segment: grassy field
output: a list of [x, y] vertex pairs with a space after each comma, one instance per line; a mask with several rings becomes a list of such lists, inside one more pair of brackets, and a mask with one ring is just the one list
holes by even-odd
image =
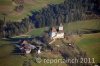
[[27, 33], [27, 35], [41, 36], [44, 32], [45, 30], [45, 28], [37, 28], [39, 29], [34, 29], [30, 32]]
[[14, 36], [11, 38], [28, 38], [32, 36], [40, 36], [44, 34], [45, 28], [39, 28], [35, 29], [32, 29], [32, 31], [28, 32], [24, 35]]
[[83, 31], [88, 31], [88, 29], [93, 30], [100, 30], [100, 19], [94, 19], [96, 20], [92, 19], [94, 20], [88, 20], [82, 21], [72, 22], [64, 25], [64, 27], [65, 31], [70, 32]]
[[[98, 62], [99, 64], [100, 60], [100, 51], [99, 53], [100, 49], [100, 33], [96, 33], [94, 34], [85, 34], [80, 38], [78, 38], [78, 40], [76, 44], [84, 51], [86, 51], [86, 53], [87, 53], [89, 57], [94, 58], [95, 58], [95, 62]], [[94, 20], [90, 20], [82, 21], [77, 21], [77, 23], [75, 22], [67, 24], [64, 25], [64, 30], [65, 28], [66, 33], [69, 32], [82, 31], [98, 30], [100, 30], [100, 20], [98, 19]], [[90, 30], [87, 30], [88, 29]]]
[[85, 34], [81, 37], [79, 38], [75, 38], [79, 40], [76, 41], [76, 43], [83, 51], [85, 51], [90, 58], [94, 58], [96, 63], [100, 63], [100, 33], [97, 33], [93, 34]]
[[42, 9], [43, 7], [47, 7], [48, 4], [58, 4], [64, 2], [64, 0], [24, 0], [24, 8], [22, 12], [18, 12], [14, 11], [15, 6], [12, 1], [13, 0], [0, 0], [0, 19], [3, 19], [3, 17], [2, 13], [6, 13], [7, 14], [6, 19], [7, 20], [14, 21], [18, 21], [26, 17], [28, 17], [28, 15], [32, 15], [31, 12], [32, 11], [36, 11]]

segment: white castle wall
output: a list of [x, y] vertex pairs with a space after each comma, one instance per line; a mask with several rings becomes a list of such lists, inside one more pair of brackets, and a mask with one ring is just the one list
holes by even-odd
[[52, 37], [56, 36], [57, 32], [51, 32], [51, 37]]
[[57, 33], [56, 36], [53, 37], [53, 39], [58, 38], [64, 38], [64, 33]]

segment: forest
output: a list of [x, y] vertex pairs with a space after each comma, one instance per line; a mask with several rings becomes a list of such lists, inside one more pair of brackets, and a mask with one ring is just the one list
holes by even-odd
[[3, 20], [0, 20], [0, 37], [4, 37], [8, 38], [12, 36], [17, 35], [23, 34], [31, 30], [32, 29], [34, 29], [49, 26], [55, 26], [60, 24], [61, 23], [66, 23], [78, 21], [92, 19], [98, 19], [100, 15], [100, 0], [65, 0], [63, 3], [59, 4], [48, 4], [48, 6], [41, 9], [42, 10], [35, 11], [31, 11], [32, 15], [33, 16], [30, 16], [21, 20], [20, 22], [15, 21], [13, 22], [9, 20], [10, 21], [6, 21], [6, 14], [3, 14], [4, 16]]

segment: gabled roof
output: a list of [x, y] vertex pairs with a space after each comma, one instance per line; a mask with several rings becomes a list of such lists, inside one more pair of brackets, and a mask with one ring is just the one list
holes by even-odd
[[29, 43], [25, 40], [21, 43], [23, 44], [27, 44]]
[[53, 26], [51, 31], [53, 32], [57, 32], [56, 28], [54, 27]]

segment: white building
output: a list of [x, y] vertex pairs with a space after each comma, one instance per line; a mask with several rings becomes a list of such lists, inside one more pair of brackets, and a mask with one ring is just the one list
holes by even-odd
[[50, 37], [51, 39], [64, 38], [64, 34], [63, 25], [61, 23], [59, 27], [57, 32], [57, 29], [54, 27], [52, 27], [52, 29], [50, 33]]

